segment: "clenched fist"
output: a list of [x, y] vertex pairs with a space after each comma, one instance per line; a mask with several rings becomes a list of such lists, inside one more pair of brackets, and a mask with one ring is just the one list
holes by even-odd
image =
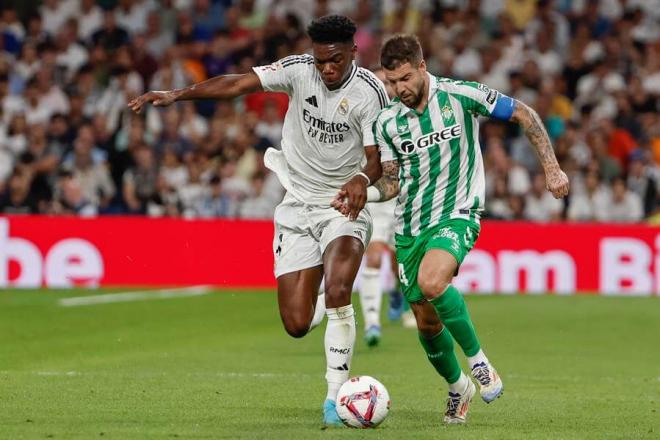
[[567, 196], [569, 191], [569, 180], [566, 174], [558, 167], [545, 171], [546, 179], [546, 187], [553, 195], [557, 199]]

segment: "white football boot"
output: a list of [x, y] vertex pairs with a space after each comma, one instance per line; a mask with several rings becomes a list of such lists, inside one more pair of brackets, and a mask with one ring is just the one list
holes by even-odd
[[471, 400], [476, 393], [476, 388], [472, 381], [468, 379], [468, 385], [466, 390], [462, 394], [449, 392], [447, 402], [447, 408], [444, 417], [444, 424], [463, 424], [465, 423]]
[[503, 384], [501, 379], [493, 366], [490, 363], [482, 362], [476, 364], [472, 367], [471, 374], [479, 384], [480, 388], [480, 394], [483, 400], [487, 403], [489, 403], [500, 397], [503, 391]]

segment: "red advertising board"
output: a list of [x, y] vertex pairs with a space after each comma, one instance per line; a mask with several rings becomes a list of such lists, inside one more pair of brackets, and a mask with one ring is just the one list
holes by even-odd
[[[162, 286], [209, 285], [232, 287], [274, 287], [272, 245], [272, 223], [256, 221], [153, 219], [134, 217], [103, 217], [92, 219], [65, 217], [17, 217], [0, 217], [0, 287], [15, 286], [25, 287], [114, 286]], [[641, 225], [627, 226], [592, 224], [537, 224], [514, 222], [482, 222], [482, 231], [475, 248], [465, 261], [455, 282], [462, 290], [483, 293], [523, 293], [532, 294], [549, 292], [557, 294], [594, 293], [628, 295], [656, 295], [660, 288], [660, 229]]]

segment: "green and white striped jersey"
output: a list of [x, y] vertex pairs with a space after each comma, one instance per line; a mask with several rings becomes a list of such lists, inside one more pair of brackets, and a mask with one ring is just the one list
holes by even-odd
[[478, 115], [492, 116], [500, 96], [512, 100], [482, 84], [436, 77], [429, 74], [429, 96], [427, 108], [421, 113], [404, 105], [396, 97], [391, 105], [381, 110], [373, 128], [383, 162], [397, 160], [399, 164], [400, 191], [395, 212], [397, 220], [396, 233], [405, 236], [417, 236], [427, 228], [449, 219], [460, 218], [477, 222], [484, 207], [485, 181], [483, 162], [478, 137]]

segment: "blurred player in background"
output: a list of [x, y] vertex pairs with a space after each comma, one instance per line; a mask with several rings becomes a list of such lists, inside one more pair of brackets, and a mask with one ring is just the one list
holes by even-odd
[[[355, 339], [355, 320], [351, 297], [352, 287], [371, 234], [371, 217], [365, 209], [367, 186], [381, 176], [379, 156], [372, 128], [379, 111], [388, 104], [388, 99], [382, 83], [370, 72], [355, 65], [355, 24], [346, 17], [334, 15], [320, 18], [311, 23], [307, 30], [312, 41], [313, 55], [290, 56], [270, 65], [253, 68], [253, 72], [239, 75], [223, 75], [182, 89], [150, 92], [131, 101], [128, 106], [138, 112], [146, 103], [169, 105], [179, 100], [202, 99], [229, 99], [260, 90], [286, 92], [290, 98], [283, 128], [282, 152], [270, 148], [265, 155], [265, 164], [276, 173], [287, 192], [275, 213], [275, 234], [273, 246], [280, 313], [286, 331], [295, 338], [301, 338], [323, 319], [323, 297], [317, 294], [324, 280], [326, 314], [328, 318], [325, 336], [327, 395], [323, 407], [325, 425], [343, 426], [336, 412], [336, 397], [339, 387], [348, 379]], [[346, 195], [350, 209], [348, 219], [329, 205], [339, 190]]]
[[[454, 352], [454, 338], [467, 356], [472, 375], [479, 384], [481, 397], [488, 403], [497, 398], [503, 390], [502, 381], [482, 349], [462, 295], [451, 283], [466, 255], [472, 249], [480, 231], [479, 219], [483, 208], [485, 181], [482, 159], [478, 141], [478, 115], [519, 123], [537, 152], [546, 177], [547, 187], [557, 199], [568, 194], [568, 178], [558, 165], [549, 137], [537, 113], [524, 104], [476, 82], [456, 81], [428, 74], [419, 41], [415, 35], [398, 35], [389, 39], [382, 48], [381, 61], [389, 84], [396, 93], [397, 98], [381, 112], [375, 126], [376, 138], [380, 148], [383, 176], [369, 192], [368, 200], [387, 200], [399, 194], [395, 212], [397, 221], [395, 241], [400, 280], [406, 297], [416, 317], [420, 341], [430, 362], [450, 386], [444, 421], [449, 424], [465, 422], [470, 402], [476, 391], [474, 384], [462, 371]], [[333, 206], [345, 213], [350, 212], [341, 191], [333, 202]]]

